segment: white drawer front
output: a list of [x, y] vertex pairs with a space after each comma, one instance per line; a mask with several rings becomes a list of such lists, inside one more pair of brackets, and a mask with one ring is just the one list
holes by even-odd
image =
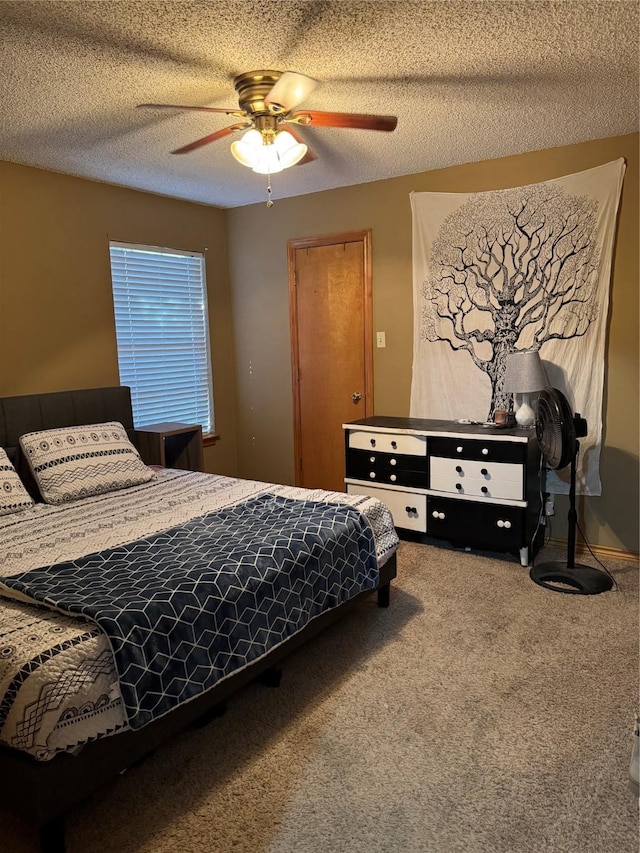
[[470, 478], [487, 480], [487, 484], [492, 483], [505, 482], [518, 483], [522, 488], [524, 473], [523, 465], [514, 463], [488, 462], [432, 456], [429, 461], [431, 474], [442, 474], [461, 479]]
[[404, 492], [358, 484], [347, 483], [347, 494], [364, 494], [376, 498], [386, 505], [390, 511], [396, 526], [420, 532], [426, 532], [426, 495]]
[[427, 441], [425, 436], [420, 436], [404, 434], [384, 433], [360, 430], [349, 430], [348, 446], [352, 448], [369, 450], [374, 449], [383, 452], [422, 456], [426, 456], [427, 448]]
[[[458, 465], [462, 471], [456, 471], [456, 460], [440, 460], [451, 464], [447, 466], [434, 465], [435, 459], [431, 459], [430, 489], [445, 493], [467, 496], [501, 499], [522, 500], [524, 496], [523, 471], [522, 466], [505, 463], [496, 463], [484, 466], [480, 463], [460, 461]], [[508, 469], [502, 478], [503, 468]], [[481, 469], [488, 473], [482, 475]], [[476, 464], [480, 470], [475, 470]]]

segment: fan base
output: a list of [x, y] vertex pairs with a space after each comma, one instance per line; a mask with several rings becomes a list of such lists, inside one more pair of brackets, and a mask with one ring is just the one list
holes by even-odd
[[603, 593], [611, 589], [613, 585], [612, 579], [605, 573], [592, 567], [580, 565], [570, 568], [559, 562], [548, 562], [534, 565], [530, 571], [530, 577], [535, 583], [553, 591], [571, 594], [592, 595]]

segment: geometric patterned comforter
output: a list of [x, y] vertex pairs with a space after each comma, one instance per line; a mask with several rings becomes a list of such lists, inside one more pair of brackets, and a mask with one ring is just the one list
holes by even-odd
[[80, 614], [101, 626], [112, 647], [127, 722], [134, 731], [199, 695], [230, 674], [246, 667], [304, 627], [312, 618], [377, 585], [378, 572], [373, 535], [367, 520], [353, 507], [263, 495], [241, 505], [217, 511], [145, 539], [52, 566], [47, 566], [4, 579], [3, 586], [36, 601], [70, 614]]
[[[0, 741], [46, 761], [62, 750], [70, 751], [89, 741], [129, 727], [111, 645], [103, 630], [87, 618], [70, 616], [16, 600], [0, 600]], [[373, 533], [378, 565], [382, 565], [396, 549], [398, 541], [388, 509], [369, 497], [283, 486], [183, 471], [161, 470], [152, 482], [113, 493], [58, 506], [38, 505], [27, 511], [0, 518], [0, 545], [2, 552], [0, 575], [6, 577], [65, 562], [80, 560], [86, 555], [130, 544], [223, 509], [235, 507], [237, 512], [260, 496], [269, 504], [275, 495], [297, 500], [320, 501], [356, 507], [367, 519]]]

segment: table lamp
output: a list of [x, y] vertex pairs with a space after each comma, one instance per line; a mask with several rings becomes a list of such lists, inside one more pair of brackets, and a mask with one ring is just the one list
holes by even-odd
[[529, 399], [529, 395], [541, 390], [549, 385], [545, 370], [537, 350], [527, 350], [509, 353], [506, 357], [504, 379], [504, 389], [518, 395], [520, 399], [520, 405], [516, 408], [515, 419], [518, 426], [522, 428], [528, 428], [533, 426], [535, 422], [535, 414]]

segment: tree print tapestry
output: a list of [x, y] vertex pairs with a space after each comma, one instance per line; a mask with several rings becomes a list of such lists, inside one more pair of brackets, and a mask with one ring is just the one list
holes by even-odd
[[[593, 495], [602, 494], [599, 472], [606, 331], [614, 232], [625, 167], [622, 159], [583, 172], [524, 187], [478, 193], [412, 193], [413, 235], [414, 337], [411, 417], [489, 422], [495, 409], [508, 408], [510, 396], [503, 384], [506, 355], [512, 351], [538, 349], [552, 387], [562, 390], [575, 411], [587, 419], [588, 435], [582, 439], [577, 478], [579, 491]], [[554, 493], [567, 493], [569, 468], [550, 474], [547, 484]]]

